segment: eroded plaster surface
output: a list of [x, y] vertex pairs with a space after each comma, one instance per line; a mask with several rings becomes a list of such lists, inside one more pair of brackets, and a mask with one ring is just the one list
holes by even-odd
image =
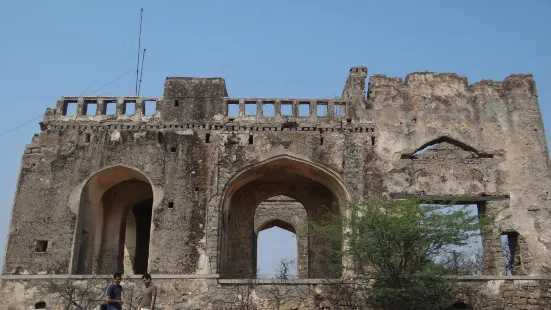
[[[298, 224], [304, 219], [320, 222], [327, 214], [343, 214], [343, 203], [350, 198], [367, 199], [384, 195], [431, 195], [441, 197], [467, 196], [466, 203], [477, 204], [479, 212], [496, 215], [497, 228], [483, 234], [485, 274], [502, 275], [504, 271], [499, 240], [503, 234], [515, 241], [515, 275], [542, 275], [550, 263], [551, 238], [550, 171], [549, 157], [534, 79], [531, 75], [514, 74], [501, 81], [483, 81], [472, 84], [456, 74], [423, 72], [410, 74], [404, 79], [372, 74], [366, 87], [367, 67], [352, 67], [340, 98], [230, 98], [223, 78], [166, 78], [163, 98], [62, 97], [55, 106], [46, 110], [41, 129], [24, 151], [11, 220], [3, 269], [3, 275], [75, 274], [108, 273], [117, 270], [130, 274], [144, 272], [172, 275], [205, 275], [224, 278], [247, 278], [254, 274], [256, 236], [264, 220], [282, 226], [289, 224], [296, 232], [301, 278], [334, 278], [340, 276], [330, 271], [327, 251], [341, 247], [316, 236], [312, 230]], [[270, 204], [265, 201], [282, 195], [295, 200], [296, 204]], [[155, 115], [145, 115], [145, 104], [155, 104]], [[136, 113], [126, 116], [126, 104], [136, 104]], [[274, 105], [275, 116], [263, 113], [264, 105]], [[77, 105], [77, 115], [66, 115], [69, 104]], [[299, 115], [299, 105], [309, 105], [309, 115]], [[245, 112], [245, 105], [257, 106], [256, 116]], [[108, 104], [116, 107], [115, 115], [106, 115]], [[234, 105], [239, 113], [229, 116], [229, 105]], [[86, 115], [94, 104], [97, 112]]]

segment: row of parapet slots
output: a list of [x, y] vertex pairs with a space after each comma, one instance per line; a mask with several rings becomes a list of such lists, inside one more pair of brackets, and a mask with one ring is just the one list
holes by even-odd
[[228, 124], [186, 124], [142, 125], [114, 124], [88, 125], [65, 125], [57, 123], [53, 123], [45, 128], [45, 130], [49, 129], [54, 130], [79, 130], [83, 131], [90, 130], [157, 130], [173, 129], [175, 130], [182, 129], [224, 131], [285, 131], [317, 131], [321, 133], [326, 132], [339, 132], [374, 133], [376, 128], [370, 127], [351, 127], [347, 128], [341, 127], [329, 127], [307, 126], [299, 126], [295, 128], [291, 128], [279, 126], [248, 126]]
[[[134, 111], [131, 115], [140, 114], [146, 116], [146, 104], [150, 103], [155, 105], [155, 111], [157, 111], [161, 103], [162, 105], [162, 98], [125, 97], [62, 97], [57, 103], [56, 110], [54, 115], [71, 116], [85, 116], [108, 115], [121, 116], [127, 114], [127, 105], [134, 105]], [[68, 111], [71, 104], [76, 104], [76, 111], [75, 115], [68, 115]], [[115, 106], [115, 110], [114, 113], [108, 113], [108, 107], [110, 104]], [[95, 106], [95, 113], [90, 113], [92, 106]]]
[[[339, 119], [345, 118], [346, 110], [346, 102], [330, 99], [275, 99], [253, 98], [223, 98], [224, 115], [229, 118], [255, 118], [272, 117], [276, 118], [301, 117]], [[180, 106], [179, 99], [163, 101], [163, 98], [121, 97], [62, 97], [57, 103], [54, 115], [71, 117], [75, 116], [88, 117], [107, 115], [119, 117], [124, 115], [129, 116], [137, 115], [146, 116], [154, 116], [163, 104], [170, 104], [174, 109]], [[68, 113], [71, 103], [77, 106], [74, 114]], [[154, 112], [145, 107], [150, 104], [155, 106]], [[108, 105], [112, 105], [116, 108], [109, 112]], [[134, 110], [127, 107], [133, 105]]]
[[346, 114], [346, 102], [340, 100], [328, 99], [276, 99], [254, 98], [224, 98], [225, 115], [231, 117], [273, 117], [277, 118], [282, 117], [308, 117], [317, 118], [321, 117], [336, 118], [344, 118]]

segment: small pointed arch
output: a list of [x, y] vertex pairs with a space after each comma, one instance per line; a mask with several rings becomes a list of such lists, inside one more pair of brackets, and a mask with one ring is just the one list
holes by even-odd
[[[272, 195], [260, 203], [257, 207], [254, 213], [254, 230], [255, 242], [253, 245], [253, 255], [255, 255], [255, 270], [259, 271], [257, 267], [261, 267], [260, 270], [264, 275], [268, 270], [274, 271], [276, 266], [267, 263], [270, 261], [279, 263], [286, 259], [291, 259], [295, 264], [297, 275], [300, 278], [308, 278], [309, 255], [308, 246], [309, 241], [308, 224], [308, 217], [306, 208], [302, 203], [290, 196], [282, 195]], [[274, 243], [274, 237], [277, 237], [277, 242]]]
[[400, 159], [416, 159], [427, 151], [433, 149], [441, 148], [447, 145], [457, 149], [472, 153], [479, 158], [493, 158], [494, 155], [480, 152], [473, 147], [467, 144], [452, 138], [445, 136], [441, 136], [422, 145], [411, 153], [402, 154]]
[[268, 221], [267, 221], [259, 225], [258, 230], [258, 232], [269, 229], [274, 227], [278, 227], [294, 234], [296, 234], [296, 230], [294, 226], [291, 224], [283, 220], [279, 219], [273, 219]]
[[297, 234], [307, 233], [307, 225], [308, 213], [303, 202], [291, 196], [281, 195], [271, 195], [266, 198], [262, 199], [254, 212], [254, 229], [256, 233], [258, 233], [264, 230], [276, 227], [289, 231], [290, 233]]

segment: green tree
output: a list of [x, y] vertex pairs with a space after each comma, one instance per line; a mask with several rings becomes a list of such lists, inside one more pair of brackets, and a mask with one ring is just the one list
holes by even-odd
[[443, 276], [453, 274], [453, 270], [464, 270], [463, 262], [469, 260], [461, 259], [446, 260], [437, 258], [446, 257], [454, 248], [467, 245], [471, 238], [479, 234], [482, 225], [487, 225], [487, 219], [468, 211], [466, 207], [452, 208], [453, 201], [445, 205], [434, 204], [427, 200], [411, 199], [396, 200], [388, 198], [380, 198], [375, 200], [351, 202], [347, 205], [348, 216], [334, 216], [326, 222], [339, 224], [318, 225], [311, 222], [313, 229], [331, 239], [343, 241], [343, 250], [332, 252], [335, 256], [351, 259], [353, 265], [346, 268], [353, 268], [355, 274], [371, 280], [368, 285], [354, 286], [360, 290], [346, 293], [362, 299], [355, 304], [364, 304], [368, 302], [383, 309], [427, 309], [450, 309], [458, 295], [467, 295], [468, 287], [456, 284], [453, 278]]

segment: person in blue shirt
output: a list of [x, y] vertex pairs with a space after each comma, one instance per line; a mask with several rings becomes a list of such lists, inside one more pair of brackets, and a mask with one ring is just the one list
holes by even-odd
[[113, 278], [113, 283], [109, 285], [106, 291], [106, 297], [105, 299], [107, 303], [107, 310], [122, 310], [123, 299], [122, 301], [123, 291], [122, 287], [120, 284], [123, 276], [119, 273], [114, 273]]

